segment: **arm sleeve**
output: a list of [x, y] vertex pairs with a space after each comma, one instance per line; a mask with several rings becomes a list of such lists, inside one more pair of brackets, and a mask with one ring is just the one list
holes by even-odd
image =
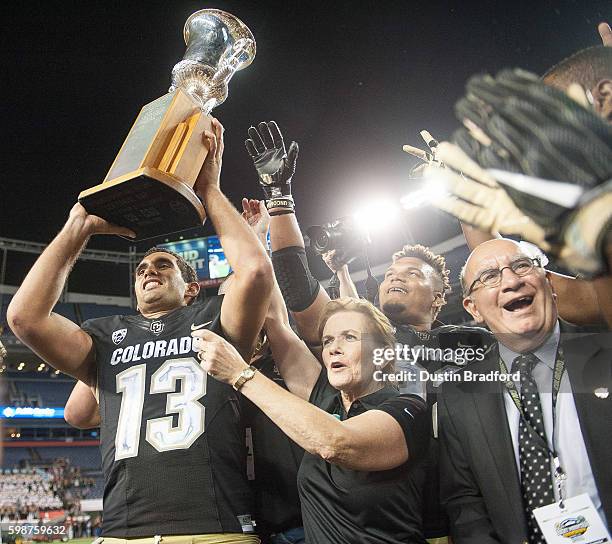
[[296, 246], [292, 246], [272, 252], [272, 261], [276, 278], [280, 289], [288, 309], [294, 312], [302, 312], [312, 305], [320, 289], [320, 284], [312, 275], [308, 263], [305, 248]]
[[429, 449], [429, 442], [431, 434], [431, 420], [426, 404], [423, 399], [416, 395], [399, 395], [383, 402], [376, 409], [387, 413], [393, 417], [399, 424], [403, 430], [411, 461], [416, 461], [420, 460], [426, 456]]

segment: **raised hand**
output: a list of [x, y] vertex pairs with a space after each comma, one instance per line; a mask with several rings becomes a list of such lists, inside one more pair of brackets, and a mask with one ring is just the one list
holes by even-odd
[[270, 216], [263, 200], [261, 200], [242, 198], [242, 204], [243, 210], [242, 215], [252, 229], [260, 240], [267, 248], [267, 236], [270, 224]]
[[335, 249], [322, 254], [321, 256], [323, 260], [328, 267], [332, 272], [336, 273], [344, 266], [346, 266], [346, 262], [344, 260], [340, 259]]
[[212, 131], [205, 130], [203, 137], [208, 149], [208, 153], [194, 185], [194, 190], [201, 198], [207, 188], [212, 187], [219, 188], [220, 184], [220, 174], [222, 163], [222, 159], [224, 148], [224, 127], [216, 118], [212, 118]]
[[287, 153], [282, 135], [277, 125], [274, 121], [259, 123], [258, 128], [250, 127], [248, 131], [249, 138], [245, 142], [246, 148], [254, 163], [262, 187], [268, 203], [268, 208], [277, 207], [287, 207], [292, 209], [291, 184], [292, 178], [295, 172], [297, 157], [299, 149], [298, 145], [294, 140], [290, 145]]
[[77, 202], [70, 211], [69, 215], [69, 219], [81, 229], [83, 229], [84, 233], [88, 236], [96, 234], [113, 234], [130, 238], [136, 238], [135, 232], [128, 228], [119, 226], [111, 223], [98, 216], [89, 214], [83, 206]]
[[403, 146], [403, 151], [421, 160], [422, 162], [412, 169], [410, 173], [411, 176], [416, 176], [421, 175], [427, 166], [437, 166], [441, 167], [442, 165], [436, 156], [437, 152], [438, 141], [433, 138], [427, 130], [423, 130], [419, 133], [429, 148], [429, 152], [424, 150], [407, 144]]
[[445, 188], [450, 194], [432, 201], [432, 205], [485, 232], [520, 235], [545, 250], [550, 250], [549, 244], [545, 241], [545, 230], [519, 209], [501, 186], [485, 171], [466, 155], [458, 146], [443, 141], [439, 146], [438, 156], [449, 168], [443, 169], [427, 167], [425, 177], [430, 177], [443, 184]]

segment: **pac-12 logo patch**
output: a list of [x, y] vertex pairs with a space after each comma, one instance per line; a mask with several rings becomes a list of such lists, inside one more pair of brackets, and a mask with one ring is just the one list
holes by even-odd
[[164, 323], [161, 321], [152, 321], [150, 325], [150, 331], [156, 335], [157, 335], [161, 334], [164, 328]]
[[123, 328], [115, 331], [112, 334], [112, 340], [115, 345], [117, 345], [121, 343], [125, 338], [127, 334], [127, 328]]

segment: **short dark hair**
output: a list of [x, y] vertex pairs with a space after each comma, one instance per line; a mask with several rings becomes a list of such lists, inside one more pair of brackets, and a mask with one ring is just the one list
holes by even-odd
[[198, 280], [195, 270], [183, 257], [176, 253], [172, 251], [162, 247], [158, 247], [154, 246], [147, 251], [143, 256], [143, 259], [153, 253], [161, 252], [169, 254], [176, 258], [177, 264], [181, 273], [182, 278], [186, 283], [197, 282]]
[[543, 82], [548, 85], [565, 90], [572, 83], [577, 83], [589, 90], [593, 89], [600, 80], [607, 79], [612, 79], [612, 47], [599, 46], [595, 46], [581, 50], [558, 63], [547, 71], [542, 77]]
[[436, 313], [439, 313], [441, 307], [447, 303], [446, 294], [450, 293], [452, 289], [449, 277], [449, 271], [446, 266], [445, 258], [432, 252], [430, 248], [419, 244], [414, 245], [406, 245], [399, 251], [393, 254], [392, 259], [393, 263], [403, 258], [416, 258], [421, 260], [433, 268], [437, 276], [441, 286], [442, 304]]

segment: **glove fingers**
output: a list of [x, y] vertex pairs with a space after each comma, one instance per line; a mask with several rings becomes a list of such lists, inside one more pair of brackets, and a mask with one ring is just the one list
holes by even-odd
[[248, 130], [248, 134], [253, 144], [257, 154], [263, 153], [266, 149], [266, 148], [260, 135], [256, 128], [252, 126]]
[[492, 221], [489, 213], [485, 209], [466, 202], [454, 197], [446, 197], [432, 202], [433, 206], [453, 216], [462, 222], [466, 223], [486, 232], [490, 232], [492, 227]]
[[247, 139], [246, 141], [245, 139], [245, 144], [247, 151], [252, 158], [253, 158], [257, 157], [258, 153], [254, 143], [252, 139]]
[[407, 144], [402, 147], [403, 151], [411, 155], [416, 157], [425, 162], [429, 162], [429, 154], [425, 151], [419, 148]]
[[269, 132], [270, 132], [274, 148], [279, 149], [285, 149], [283, 137], [281, 132], [276, 122], [271, 120], [268, 124]]
[[436, 174], [436, 175], [444, 184], [452, 194], [472, 204], [482, 206], [486, 206], [492, 202], [495, 191], [474, 181], [456, 174], [452, 174], [448, 171], [443, 170]]
[[426, 163], [421, 163], [412, 169], [409, 174], [412, 177], [418, 177], [422, 176], [425, 171], [427, 171], [427, 170], [430, 165]]
[[267, 149], [274, 149], [275, 147], [269, 126], [266, 122], [260, 122], [258, 126], [259, 132], [263, 141], [264, 145]]
[[289, 169], [289, 171], [294, 172], [295, 170], [295, 166], [297, 158], [299, 151], [299, 147], [297, 142], [293, 141], [290, 146], [287, 155], [287, 162]]
[[446, 142], [442, 142], [438, 147], [437, 157], [444, 163], [489, 187], [497, 187], [495, 180], [476, 163], [461, 149], [456, 145]]

